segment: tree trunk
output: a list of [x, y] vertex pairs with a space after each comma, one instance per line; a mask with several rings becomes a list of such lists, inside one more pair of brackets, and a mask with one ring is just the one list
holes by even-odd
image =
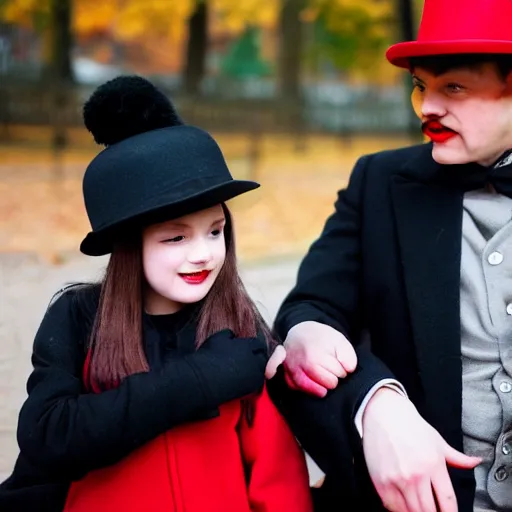
[[53, 79], [58, 82], [68, 84], [73, 82], [73, 73], [72, 69], [71, 56], [73, 44], [73, 38], [71, 25], [72, 19], [72, 0], [51, 0], [50, 9], [50, 21], [49, 25], [51, 41], [51, 53], [49, 65], [49, 70]]
[[415, 33], [414, 26], [415, 28], [414, 16], [413, 11], [412, 0], [398, 0], [398, 12], [400, 23], [400, 30], [401, 36], [404, 41], [410, 41], [415, 39]]
[[[415, 24], [412, 0], [397, 0], [398, 15], [400, 31], [400, 37], [402, 41], [411, 41], [415, 39]], [[409, 107], [408, 112], [407, 128], [410, 133], [420, 133], [418, 129], [418, 119], [411, 106]], [[404, 86], [407, 102], [410, 106], [410, 98], [412, 91], [412, 82], [408, 73], [404, 78]]]
[[49, 39], [49, 45], [50, 53], [46, 76], [50, 86], [50, 113], [52, 128], [52, 147], [54, 151], [54, 177], [58, 182], [62, 177], [61, 151], [67, 144], [67, 116], [73, 104], [73, 94], [72, 85], [74, 81], [72, 66], [73, 35], [72, 30], [72, 0], [50, 0]]
[[305, 4], [305, 0], [282, 0], [279, 23], [280, 39], [279, 72], [279, 89], [282, 96], [289, 100], [296, 100], [300, 98], [300, 85], [302, 52], [303, 48], [303, 26], [300, 19], [300, 14]]
[[186, 52], [186, 61], [184, 73], [184, 90], [186, 94], [193, 95], [199, 94], [202, 81], [205, 73], [208, 38], [208, 5], [207, 0], [197, 0], [196, 9], [190, 18], [188, 23], [189, 29], [189, 34]]

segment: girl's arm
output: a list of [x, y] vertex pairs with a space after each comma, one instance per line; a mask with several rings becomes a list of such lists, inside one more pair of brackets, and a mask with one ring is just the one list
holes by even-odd
[[32, 361], [34, 368], [27, 385], [28, 397], [20, 412], [17, 436], [21, 452], [32, 464], [57, 475], [77, 478], [91, 470], [113, 464], [135, 449], [173, 427], [187, 422], [212, 416], [212, 412], [222, 403], [253, 393], [263, 385], [266, 356], [265, 349], [259, 340], [242, 343], [226, 334], [218, 333], [205, 343], [199, 352], [165, 362], [163, 369], [129, 376], [115, 389], [98, 394], [84, 393], [82, 372], [85, 356], [83, 348], [77, 341], [77, 324], [73, 321], [72, 298], [69, 292], [60, 297], [48, 310], [37, 333], [34, 343]]

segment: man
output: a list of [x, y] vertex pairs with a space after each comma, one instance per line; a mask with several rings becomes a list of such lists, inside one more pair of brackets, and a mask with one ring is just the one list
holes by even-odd
[[[393, 64], [410, 70], [414, 84], [413, 100], [430, 143], [361, 157], [346, 189], [339, 192], [335, 210], [300, 266], [297, 282], [278, 313], [274, 329], [283, 340], [287, 356], [270, 386], [275, 400], [301, 442], [326, 475], [317, 510], [385, 510], [404, 512], [512, 511], [512, 198], [512, 0], [426, 0], [417, 41], [400, 43], [389, 48], [387, 58]], [[284, 356], [281, 349], [269, 361], [269, 377]]]

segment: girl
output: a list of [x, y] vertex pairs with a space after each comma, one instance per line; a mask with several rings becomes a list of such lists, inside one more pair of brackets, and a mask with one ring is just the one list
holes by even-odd
[[99, 87], [84, 107], [84, 122], [98, 143], [108, 146], [88, 165], [83, 182], [84, 201], [92, 230], [81, 243], [81, 252], [93, 256], [112, 253], [102, 284], [69, 287], [50, 305], [36, 336], [32, 357], [34, 369], [28, 381], [28, 397], [20, 412], [18, 431], [20, 454], [13, 475], [1, 486], [0, 507], [2, 511], [116, 512], [121, 511], [178, 512], [312, 511], [307, 471], [301, 450], [265, 391], [264, 374], [270, 333], [244, 289], [237, 272], [231, 216], [224, 202], [259, 186], [256, 182], [233, 180], [215, 140], [203, 130], [184, 125], [165, 96], [141, 77], [120, 77]]

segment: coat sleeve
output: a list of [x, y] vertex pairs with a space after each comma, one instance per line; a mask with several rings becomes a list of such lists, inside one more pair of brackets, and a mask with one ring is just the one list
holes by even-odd
[[18, 455], [12, 474], [5, 481], [0, 483], [0, 508], [1, 512], [44, 511], [59, 511], [63, 510], [70, 481], [66, 478], [59, 478], [29, 463], [22, 454]]
[[271, 401], [265, 388], [258, 397], [251, 401], [250, 419], [242, 418], [240, 424], [240, 437], [242, 453], [247, 468], [248, 480], [248, 490], [250, 506], [253, 512], [281, 512], [286, 509], [295, 512], [313, 512], [309, 482], [309, 477], [304, 454], [285, 421]]
[[358, 358], [358, 365], [356, 371], [340, 381], [337, 388], [329, 392], [323, 399], [289, 388], [285, 381], [283, 367], [279, 368], [275, 377], [268, 382], [268, 390], [273, 401], [286, 420], [292, 431], [304, 448], [326, 475], [343, 475], [343, 485], [350, 487], [354, 485], [353, 460], [360, 456], [362, 447], [361, 438], [355, 426], [354, 419], [358, 407], [375, 382], [386, 379], [390, 372], [386, 365], [373, 355], [367, 347], [358, 347], [356, 351]]
[[[64, 294], [48, 310], [36, 335], [34, 343], [32, 361], [34, 367], [27, 384], [28, 396], [20, 412], [17, 435], [21, 453], [30, 463], [54, 475], [77, 479], [90, 471], [113, 464], [131, 452], [170, 428], [191, 421], [209, 417], [221, 403], [253, 392], [263, 385], [263, 374], [266, 356], [254, 355], [251, 350], [234, 354], [230, 363], [247, 369], [244, 375], [236, 374], [226, 363], [225, 353], [215, 354], [213, 350], [204, 349], [193, 354], [167, 361], [161, 370], [132, 375], [123, 380], [118, 388], [97, 394], [84, 392], [82, 373], [85, 355], [83, 348], [77, 341], [77, 328], [73, 321], [74, 316], [70, 294]], [[256, 369], [250, 357], [261, 358], [261, 369]], [[218, 344], [229, 346], [231, 340], [218, 340]], [[237, 344], [243, 350], [250, 344]]]
[[354, 418], [368, 391], [381, 380], [395, 378], [389, 368], [362, 343], [365, 321], [361, 295], [363, 284], [363, 261], [362, 238], [365, 196], [365, 184], [373, 156], [365, 156], [358, 161], [351, 175], [348, 186], [339, 192], [334, 212], [327, 220], [320, 237], [313, 243], [300, 266], [295, 286], [285, 299], [277, 314], [274, 326], [277, 336], [283, 341], [292, 327], [304, 321], [316, 321], [330, 326], [344, 334], [355, 347], [358, 354], [358, 370], [346, 379], [340, 379], [338, 387], [322, 400], [287, 389], [282, 374], [271, 380], [271, 395], [300, 441], [325, 473], [339, 466], [343, 457], [350, 466], [353, 455], [352, 448], [360, 448], [360, 439], [355, 427]]

